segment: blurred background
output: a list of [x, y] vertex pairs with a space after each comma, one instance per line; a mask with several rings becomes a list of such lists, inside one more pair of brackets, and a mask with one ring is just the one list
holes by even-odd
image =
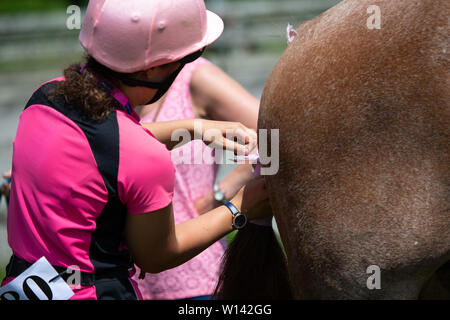
[[[83, 58], [83, 51], [78, 42], [79, 29], [69, 30], [65, 24], [70, 15], [66, 12], [69, 5], [79, 5], [84, 13], [88, 0], [0, 0], [0, 173], [7, 171], [11, 167], [12, 146], [20, 114], [31, 95], [41, 83], [61, 75], [62, 70], [69, 64]], [[288, 22], [295, 27], [307, 20], [312, 19], [339, 2], [339, 0], [206, 0], [207, 8], [219, 14], [225, 22], [225, 30], [223, 36], [207, 50], [205, 57], [220, 67], [259, 99], [266, 80], [277, 61], [287, 46], [286, 29]], [[3, 197], [0, 204], [0, 280], [3, 279], [5, 266], [11, 253], [7, 242], [6, 223], [6, 202]], [[230, 170], [231, 166], [224, 166], [220, 172], [219, 180]]]

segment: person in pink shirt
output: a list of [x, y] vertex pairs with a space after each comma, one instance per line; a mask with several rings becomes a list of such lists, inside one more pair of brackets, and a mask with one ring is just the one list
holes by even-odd
[[[142, 123], [162, 122], [175, 120], [199, 118], [223, 121], [238, 121], [255, 130], [256, 130], [259, 105], [259, 101], [235, 81], [228, 76], [219, 68], [203, 58], [199, 59], [185, 66], [178, 76], [169, 90], [158, 102], [141, 107], [139, 112]], [[173, 205], [174, 209], [175, 222], [179, 223], [193, 218], [222, 204], [216, 200], [223, 193], [223, 199], [231, 199], [252, 177], [252, 165], [238, 165], [235, 170], [218, 184], [214, 186], [217, 166], [214, 162], [214, 151], [207, 147], [202, 141], [197, 140], [191, 142], [176, 150], [172, 151], [172, 158], [176, 164]], [[134, 279], [137, 283], [144, 299], [210, 299], [217, 283], [220, 270], [221, 259], [225, 251], [226, 241], [221, 241], [214, 244], [193, 259], [178, 267], [156, 274], [146, 274], [144, 279], [139, 279], [139, 272], [135, 275]], [[194, 158], [196, 153], [203, 154], [201, 163], [185, 163], [179, 159], [182, 153], [187, 152]]]
[[[70, 273], [77, 271], [80, 275], [79, 283], [70, 283], [74, 294], [71, 299], [115, 299], [134, 300], [142, 298], [133, 278], [135, 264], [145, 273], [158, 273], [185, 263], [234, 230], [244, 227], [247, 220], [257, 219], [268, 214], [257, 209], [267, 198], [262, 179], [255, 179], [239, 190], [230, 201], [193, 219], [175, 225], [173, 203], [175, 168], [169, 151], [180, 143], [172, 139], [172, 132], [182, 129], [192, 137], [211, 142], [206, 133], [214, 128], [220, 133], [210, 145], [248, 154], [257, 136], [241, 123], [194, 119], [186, 119], [160, 123], [140, 123], [140, 118], [134, 109], [138, 106], [157, 102], [167, 91], [183, 68], [200, 57], [207, 46], [219, 37], [223, 29], [223, 22], [218, 16], [206, 10], [203, 0], [165, 0], [146, 3], [138, 0], [90, 0], [79, 41], [87, 52], [86, 64], [74, 64], [65, 69], [64, 76], [44, 83], [33, 93], [21, 115], [14, 143], [9, 210], [7, 219], [8, 241], [13, 253], [1, 285], [5, 286], [43, 256], [66, 282]], [[235, 132], [242, 143], [236, 143], [226, 138], [227, 130]]]

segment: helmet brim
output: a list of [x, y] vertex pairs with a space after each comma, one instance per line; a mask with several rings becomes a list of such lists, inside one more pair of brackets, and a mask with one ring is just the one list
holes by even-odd
[[207, 46], [211, 44], [217, 40], [222, 34], [224, 30], [224, 23], [222, 19], [216, 14], [208, 10], [206, 10], [207, 24], [207, 31], [204, 40], [203, 39], [204, 46]]

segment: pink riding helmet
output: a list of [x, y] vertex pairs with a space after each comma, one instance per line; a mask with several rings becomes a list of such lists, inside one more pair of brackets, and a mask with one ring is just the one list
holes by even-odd
[[195, 52], [217, 40], [225, 28], [222, 19], [211, 11], [206, 10], [204, 0], [90, 0], [79, 39], [85, 51], [100, 63], [116, 72], [129, 73], [146, 70], [150, 68], [176, 61], [183, 57]]

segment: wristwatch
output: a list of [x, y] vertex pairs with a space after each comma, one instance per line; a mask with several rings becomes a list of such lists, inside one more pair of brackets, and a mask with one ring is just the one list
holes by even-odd
[[216, 201], [223, 203], [225, 200], [226, 202], [225, 196], [223, 191], [221, 190], [220, 189], [218, 184], [215, 184], [214, 187], [214, 197]]
[[232, 225], [235, 229], [242, 229], [247, 223], [247, 217], [236, 208], [232, 203], [228, 201], [224, 201], [224, 205], [230, 210], [233, 216], [233, 220]]

